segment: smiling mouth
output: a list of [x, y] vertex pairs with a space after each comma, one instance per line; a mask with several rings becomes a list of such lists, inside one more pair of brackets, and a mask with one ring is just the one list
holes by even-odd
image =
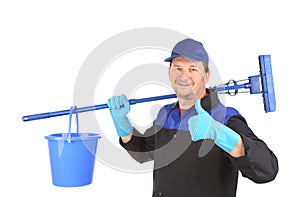
[[188, 83], [183, 83], [177, 82], [176, 84], [180, 86], [187, 87], [192, 86], [192, 84]]
[[184, 87], [190, 87], [192, 85], [188, 85], [178, 84], [179, 86]]

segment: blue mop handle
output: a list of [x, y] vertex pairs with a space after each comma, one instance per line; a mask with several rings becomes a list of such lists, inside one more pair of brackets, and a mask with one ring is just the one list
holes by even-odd
[[[60, 116], [70, 114], [70, 110], [62, 110], [60, 111], [50, 112], [37, 114], [31, 115], [23, 116], [22, 120], [25, 121], [29, 121], [34, 120], [43, 119]], [[136, 99], [130, 99], [129, 102], [131, 105], [139, 103], [154, 101], [166, 99], [176, 98], [177, 97], [176, 94], [169, 94], [171, 95], [166, 95], [150, 97], [146, 98]], [[106, 104], [98, 104], [100, 105], [89, 106], [80, 108], [76, 108], [76, 113], [86, 112], [96, 110], [108, 108], [108, 105]]]

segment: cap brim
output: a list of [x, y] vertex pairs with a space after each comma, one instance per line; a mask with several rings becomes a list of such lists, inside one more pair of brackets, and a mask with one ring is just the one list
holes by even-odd
[[167, 62], [171, 62], [174, 58], [180, 56], [178, 55], [174, 55], [170, 56], [170, 57], [165, 59], [164, 61]]

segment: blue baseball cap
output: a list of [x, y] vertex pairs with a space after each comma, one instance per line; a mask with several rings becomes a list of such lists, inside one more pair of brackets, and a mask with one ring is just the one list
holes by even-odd
[[181, 56], [186, 58], [204, 62], [208, 65], [209, 59], [208, 55], [201, 42], [199, 42], [190, 38], [187, 38], [179, 42], [175, 45], [173, 49], [170, 57], [164, 60], [166, 62], [170, 62], [176, 57]]

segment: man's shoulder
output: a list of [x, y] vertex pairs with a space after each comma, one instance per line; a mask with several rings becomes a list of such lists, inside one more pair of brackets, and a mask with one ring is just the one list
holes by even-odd
[[216, 120], [224, 124], [227, 124], [228, 120], [233, 116], [240, 115], [239, 111], [236, 109], [232, 107], [228, 107], [223, 105], [222, 103], [218, 103], [210, 112], [209, 110], [210, 115]]

